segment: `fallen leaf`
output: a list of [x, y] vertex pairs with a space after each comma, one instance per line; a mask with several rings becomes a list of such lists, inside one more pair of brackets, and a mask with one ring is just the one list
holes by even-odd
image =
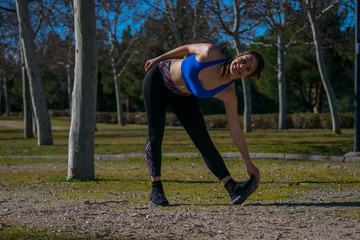
[[133, 212], [132, 213], [128, 213], [126, 214], [130, 217], [145, 217], [148, 215], [146, 214]]

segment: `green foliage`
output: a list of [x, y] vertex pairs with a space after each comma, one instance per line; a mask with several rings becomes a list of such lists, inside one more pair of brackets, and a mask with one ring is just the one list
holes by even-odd
[[[261, 93], [267, 97], [273, 102], [278, 103], [278, 95], [277, 72], [277, 53], [275, 47], [265, 47], [254, 45], [250, 45], [250, 49], [253, 49], [260, 52], [263, 56], [265, 61], [265, 67], [261, 75], [260, 83], [256, 86], [256, 90]], [[278, 106], [269, 108], [267, 113], [277, 112]], [[259, 37], [259, 41], [267, 42], [272, 43], [264, 37]], [[254, 104], [257, 100], [253, 97]]]
[[11, 111], [14, 112], [21, 112], [23, 109], [22, 89], [22, 79], [17, 77], [13, 79], [14, 80], [8, 82], [9, 99], [10, 101], [11, 107]]

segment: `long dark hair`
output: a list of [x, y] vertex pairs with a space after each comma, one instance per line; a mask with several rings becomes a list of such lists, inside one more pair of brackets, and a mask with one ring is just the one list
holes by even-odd
[[221, 69], [220, 83], [221, 82], [226, 82], [230, 81], [230, 66], [233, 60], [241, 56], [246, 55], [253, 55], [256, 59], [258, 62], [258, 66], [256, 70], [249, 76], [246, 78], [255, 78], [257, 83], [257, 85], [260, 81], [260, 76], [261, 72], [264, 68], [265, 67], [265, 63], [261, 53], [257, 52], [258, 51], [248, 50], [250, 51], [245, 51], [239, 54], [225, 62]]

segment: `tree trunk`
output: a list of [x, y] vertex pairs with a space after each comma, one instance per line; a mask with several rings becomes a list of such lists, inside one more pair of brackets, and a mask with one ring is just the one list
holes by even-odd
[[[244, 102], [244, 127], [243, 131], [246, 132], [251, 132], [252, 130], [252, 118], [251, 116], [252, 112], [252, 108], [251, 89], [251, 85], [249, 81], [245, 79], [242, 79], [243, 92]], [[233, 38], [234, 43], [235, 43], [237, 53], [238, 55], [241, 51], [241, 47], [239, 39], [237, 35], [234, 35]]]
[[[326, 92], [332, 119], [333, 129], [333, 133], [341, 133], [339, 116], [338, 113], [335, 94], [330, 81], [328, 77], [327, 71], [325, 66], [323, 52], [321, 38], [317, 22], [314, 15], [311, 10], [307, 7], [307, 12], [311, 25], [314, 43], [315, 44], [317, 61], [322, 82], [324, 86], [325, 92]], [[311, 1], [307, 0], [306, 2], [309, 6]]]
[[21, 42], [24, 52], [24, 56], [27, 73], [29, 79], [32, 102], [38, 133], [38, 145], [53, 145], [50, 119], [45, 99], [41, 78], [40, 72], [36, 56], [34, 41], [34, 33], [31, 27], [30, 22], [30, 18], [27, 4], [26, 0], [16, 0], [16, 5], [19, 24], [20, 37]]
[[163, 0], [166, 10], [168, 19], [170, 24], [170, 27], [176, 40], [178, 46], [182, 45], [182, 40], [181, 36], [177, 27], [177, 25], [173, 10], [175, 7], [175, 1], [173, 0]]
[[279, 98], [279, 119], [278, 128], [281, 129], [287, 129], [287, 110], [286, 89], [285, 69], [284, 56], [284, 43], [283, 34], [279, 32], [278, 37], [277, 49], [278, 51], [278, 76]]
[[31, 106], [31, 98], [30, 94], [29, 83], [27, 80], [26, 76], [26, 72], [23, 49], [20, 43], [21, 66], [22, 74], [23, 100], [24, 123], [24, 139], [32, 138], [34, 137], [33, 132], [32, 109]]
[[68, 170], [68, 179], [95, 179], [94, 164], [94, 149], [95, 133], [96, 123], [95, 125], [97, 78], [97, 66], [96, 43], [95, 8], [95, 0], [74, 0], [75, 41], [75, 68], [74, 87], [72, 95], [72, 108], [69, 141]]
[[66, 64], [67, 78], [67, 89], [68, 93], [69, 109], [69, 113], [71, 118], [71, 114], [72, 108], [71, 110], [72, 102], [72, 94], [74, 82], [72, 76], [71, 78], [70, 68], [70, 64]]
[[116, 96], [117, 115], [118, 123], [119, 125], [124, 126], [125, 124], [125, 120], [124, 113], [122, 105], [121, 96], [121, 92], [120, 83], [119, 79], [115, 76], [114, 75], [114, 80]]
[[5, 78], [4, 77], [3, 86], [4, 93], [5, 107], [5, 114], [8, 118], [10, 115], [10, 110], [11, 112], [10, 105], [8, 91], [7, 83], [7, 79]]
[[130, 115], [130, 97], [128, 94], [126, 97], [126, 119], [129, 119]]
[[1, 91], [2, 85], [2, 78], [0, 75], [0, 117], [2, 114], [2, 89]]
[[244, 132], [251, 132], [252, 130], [252, 120], [251, 116], [252, 112], [251, 90], [251, 85], [248, 79], [242, 79], [243, 92], [244, 96]]
[[[118, 77], [118, 72], [116, 64], [116, 60], [112, 57], [112, 62], [113, 74], [115, 89], [116, 98], [117, 114], [118, 124], [122, 126], [126, 125], [125, 124], [125, 119], [122, 104], [121, 97], [121, 93], [120, 80]], [[114, 53], [112, 53], [112, 56], [114, 56]]]

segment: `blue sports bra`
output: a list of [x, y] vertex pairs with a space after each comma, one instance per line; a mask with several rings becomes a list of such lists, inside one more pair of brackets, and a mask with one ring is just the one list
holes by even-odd
[[221, 59], [213, 61], [205, 62], [198, 62], [195, 57], [195, 54], [194, 54], [184, 59], [181, 65], [181, 70], [183, 79], [188, 90], [196, 96], [200, 98], [210, 98], [212, 97], [221, 91], [225, 89], [233, 83], [233, 80], [228, 83], [211, 90], [207, 90], [202, 87], [199, 81], [198, 76], [201, 70], [219, 63], [226, 61], [226, 59]]

